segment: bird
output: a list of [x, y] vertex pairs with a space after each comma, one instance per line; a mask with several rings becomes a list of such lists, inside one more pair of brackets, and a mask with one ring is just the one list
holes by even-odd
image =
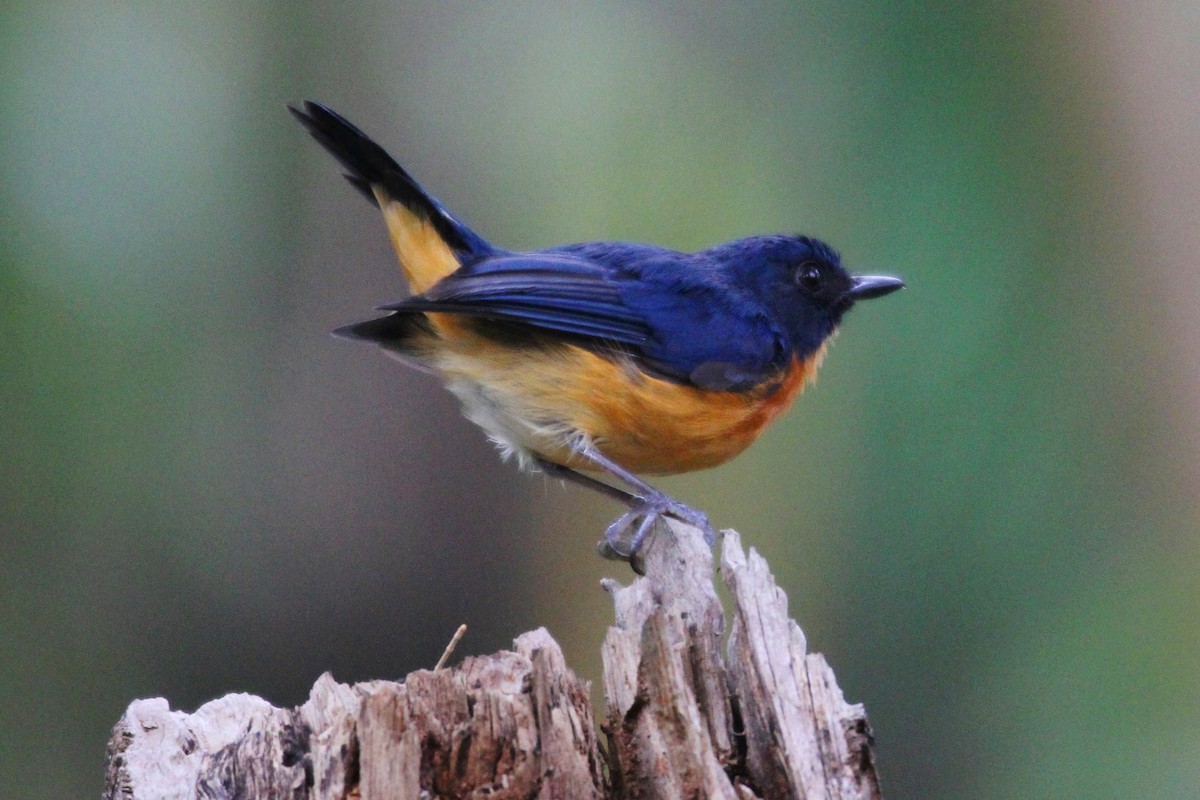
[[740, 454], [789, 407], [815, 375], [846, 312], [860, 301], [888, 295], [906, 285], [894, 276], [849, 274], [835, 249], [811, 236], [778, 234], [751, 236], [690, 253], [633, 242], [586, 242], [528, 251], [505, 250], [482, 238], [431, 195], [379, 145], [328, 106], [306, 100], [287, 109], [345, 170], [344, 178], [382, 212], [389, 238], [408, 284], [409, 297], [377, 307], [386, 314], [336, 329], [334, 335], [375, 345], [403, 363], [438, 376], [461, 403], [465, 416], [522, 467], [578, 483], [623, 502], [629, 509], [608, 526], [598, 548], [603, 555], [637, 564], [639, 552], [659, 519], [670, 516], [701, 529], [710, 547], [717, 537], [707, 515], [666, 495], [638, 475], [668, 475], [715, 467]]

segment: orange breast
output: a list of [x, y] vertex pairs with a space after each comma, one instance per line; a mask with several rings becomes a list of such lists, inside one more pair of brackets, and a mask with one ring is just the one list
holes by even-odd
[[787, 409], [818, 368], [825, 348], [806, 360], [795, 359], [777, 378], [750, 392], [705, 391], [647, 375], [625, 356], [603, 357], [575, 345], [512, 347], [476, 333], [468, 321], [431, 313], [439, 340], [426, 356], [446, 378], [448, 386], [462, 399], [467, 415], [502, 444], [520, 452], [523, 448], [557, 463], [581, 469], [590, 468], [570, 451], [571, 438], [584, 435], [609, 457], [631, 471], [648, 474], [673, 474], [716, 466], [743, 452], [776, 417]]
[[[625, 382], [615, 389], [606, 376], [601, 378], [610, 390], [596, 394], [583, 423], [604, 453], [632, 471], [650, 474], [680, 473], [717, 466], [741, 453], [790, 405], [817, 369], [819, 357], [803, 362], [796, 360], [778, 378], [750, 392], [707, 391], [643, 375], [637, 380]], [[611, 370], [601, 366], [600, 374]]]

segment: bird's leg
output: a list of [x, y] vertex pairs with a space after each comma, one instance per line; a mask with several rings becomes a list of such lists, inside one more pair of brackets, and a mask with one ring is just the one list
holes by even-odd
[[[534, 459], [539, 469], [549, 475], [572, 482], [615, 499], [633, 509], [638, 507], [642, 502], [642, 498], [568, 467], [547, 460], [536, 455]], [[614, 536], [619, 540], [621, 532], [619, 526], [628, 527], [632, 511], [623, 515], [606, 530], [606, 538], [597, 544], [597, 549], [599, 554], [606, 559], [628, 561], [637, 574], [644, 574], [640, 565], [631, 552], [627, 554], [618, 546], [613, 543]], [[657, 517], [647, 516], [641, 523], [648, 528]], [[635, 538], [644, 538], [644, 532], [639, 536], [635, 532]]]
[[605, 495], [626, 505], [632, 507], [639, 503], [641, 498], [614, 486], [565, 466], [547, 460], [539, 456], [534, 456], [534, 460], [538, 468], [547, 474], [562, 479], [571, 481], [579, 485]]
[[633, 511], [655, 510], [657, 513], [669, 515], [700, 529], [705, 532], [710, 544], [715, 543], [715, 535], [705, 514], [673, 499], [614, 462], [590, 445], [586, 445], [576, 452], [583, 457], [591, 461], [634, 489], [636, 494], [628, 496], [638, 501], [630, 506]]
[[580, 443], [572, 448], [577, 455], [604, 470], [633, 489], [634, 493], [627, 493], [565, 467], [554, 465], [553, 473], [570, 479], [625, 502], [631, 508], [607, 528], [600, 552], [606, 557], [632, 561], [658, 518], [664, 515], [672, 516], [701, 530], [710, 546], [715, 543], [715, 532], [705, 514], [679, 502], [651, 486], [601, 453], [590, 444]]

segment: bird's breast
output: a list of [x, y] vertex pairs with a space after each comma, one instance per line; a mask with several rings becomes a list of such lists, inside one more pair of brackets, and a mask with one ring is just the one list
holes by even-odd
[[711, 391], [675, 383], [650, 376], [598, 395], [591, 405], [587, 424], [594, 439], [605, 454], [633, 471], [649, 474], [669, 474], [687, 472], [716, 466], [740, 454], [780, 415], [789, 407], [815, 373], [820, 358], [805, 361], [795, 360], [778, 376], [749, 391]]
[[525, 457], [532, 453], [579, 470], [591, 467], [573, 454], [572, 445], [581, 437], [595, 444], [604, 454], [631, 471], [649, 474], [673, 474], [713, 467], [733, 458], [749, 446], [771, 422], [786, 410], [817, 371], [824, 349], [804, 360], [796, 359], [775, 377], [748, 391], [711, 391], [666, 380], [643, 372], [631, 358], [620, 354], [600, 354], [576, 345], [513, 347], [470, 333], [469, 326], [454, 322], [440, 329], [444, 337], [435, 349], [434, 364], [463, 403], [465, 414], [505, 449]]

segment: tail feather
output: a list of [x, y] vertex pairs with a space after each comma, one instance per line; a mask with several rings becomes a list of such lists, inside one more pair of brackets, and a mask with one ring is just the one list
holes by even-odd
[[352, 124], [330, 109], [318, 103], [305, 101], [300, 108], [288, 106], [289, 111], [324, 148], [347, 170], [346, 179], [384, 213], [392, 243], [414, 293], [421, 293], [464, 263], [495, 253], [496, 249], [453, 216], [378, 145]]
[[387, 316], [372, 319], [340, 327], [332, 331], [333, 335], [346, 339], [400, 347], [421, 333], [428, 332], [428, 323], [424, 315], [394, 313]]

